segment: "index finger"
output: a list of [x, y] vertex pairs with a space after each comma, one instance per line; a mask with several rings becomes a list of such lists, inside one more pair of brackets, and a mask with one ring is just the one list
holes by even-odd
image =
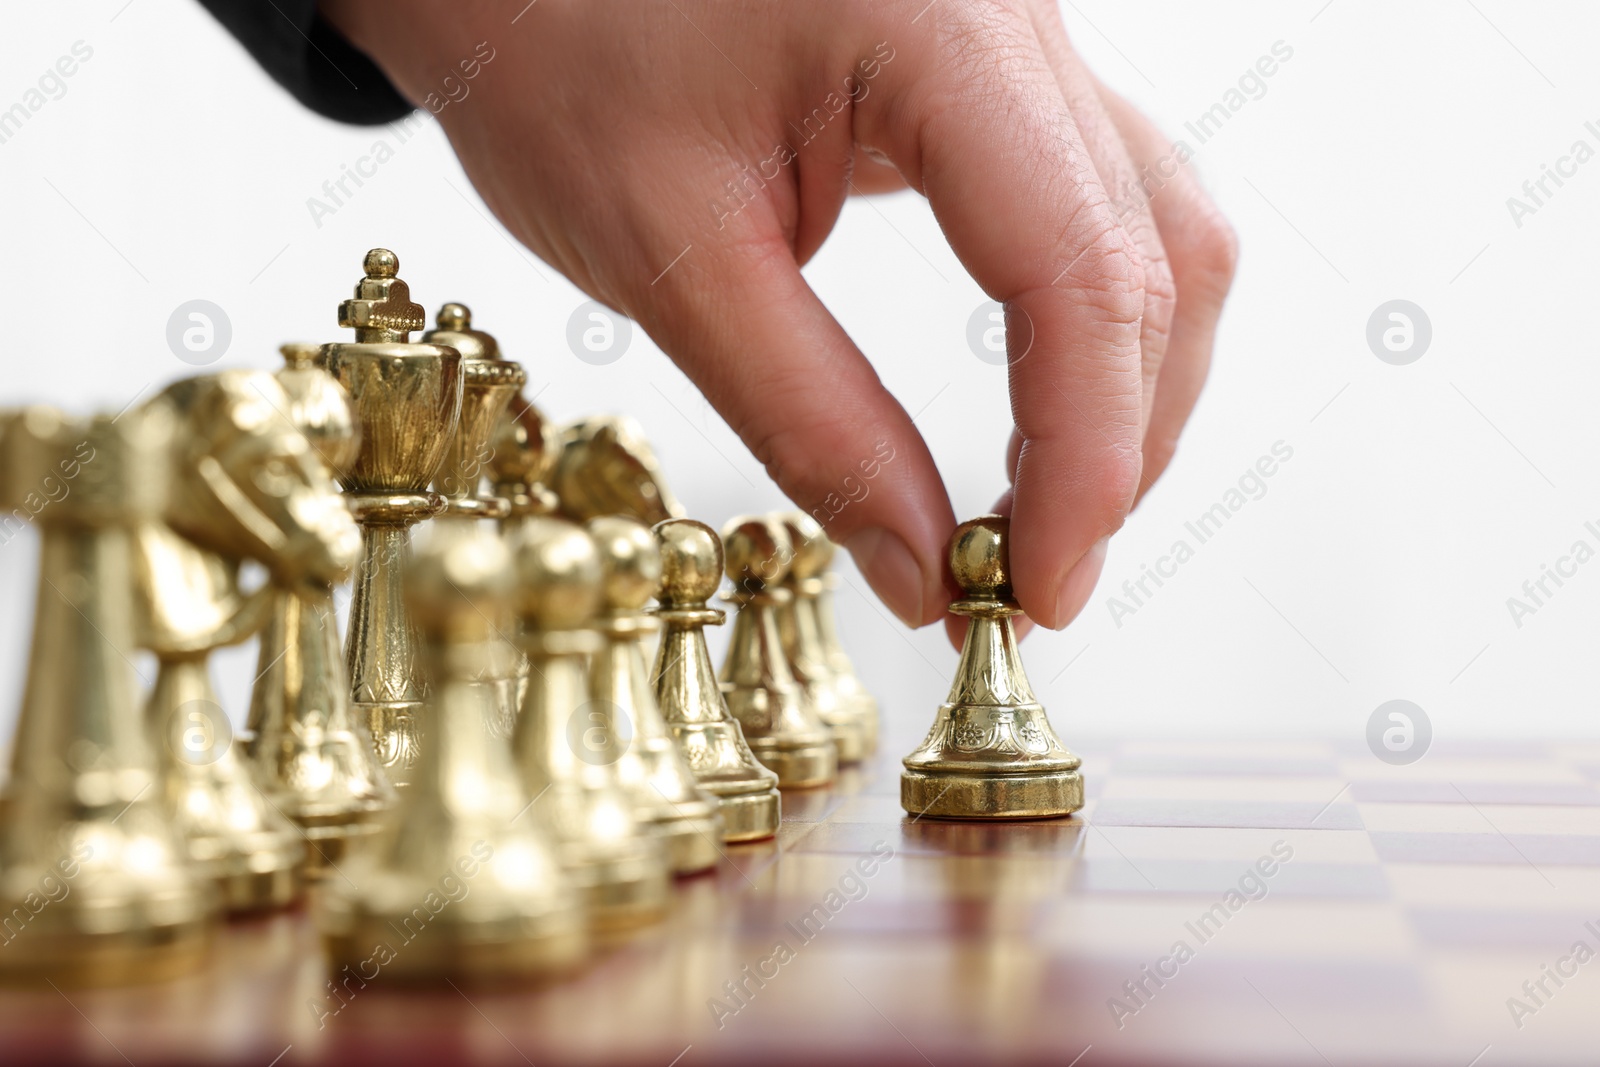
[[1098, 579], [1106, 538], [1120, 526], [1136, 495], [1141, 467], [1141, 318], [1145, 301], [1143, 268], [1136, 246], [1121, 226], [1028, 20], [933, 7], [915, 54], [893, 67], [888, 91], [865, 101], [856, 119], [857, 140], [886, 152], [913, 187], [924, 191], [955, 252], [986, 293], [1007, 305], [1011, 407], [1022, 442], [1015, 471], [1012, 560], [1013, 583], [1020, 605], [1035, 621], [1059, 629], [1077, 613]]

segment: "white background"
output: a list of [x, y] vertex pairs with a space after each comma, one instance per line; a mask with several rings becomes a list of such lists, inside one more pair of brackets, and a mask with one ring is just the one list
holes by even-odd
[[[1431, 715], [1436, 737], [1595, 735], [1600, 562], [1588, 564], [1518, 629], [1505, 601], [1582, 536], [1584, 520], [1598, 520], [1593, 244], [1600, 162], [1591, 163], [1518, 228], [1505, 201], [1571, 147], [1600, 112], [1599, 16], [1591, 5], [1482, 0], [1400, 4], [1357, 0], [1216, 4], [1074, 1], [1064, 11], [1076, 44], [1098, 71], [1177, 137], [1281, 39], [1294, 55], [1197, 155], [1194, 164], [1242, 236], [1243, 257], [1210, 382], [1171, 470], [1113, 543], [1101, 589], [1067, 631], [1031, 636], [1023, 651], [1034, 683], [1067, 741], [1099, 735], [1331, 735], [1357, 742], [1374, 707], [1391, 698], [1413, 699]], [[79, 39], [94, 55], [0, 152], [0, 292], [10, 324], [0, 399], [115, 410], [189, 369], [167, 350], [166, 319], [184, 300], [207, 298], [227, 310], [234, 340], [221, 366], [277, 367], [279, 342], [337, 339], [335, 314], [369, 246], [396, 248], [415, 297], [430, 307], [462, 299], [528, 371], [541, 408], [556, 418], [616, 409], [643, 423], [691, 514], [712, 523], [783, 502], [758, 465], [675, 367], [639, 333], [621, 363], [595, 368], [569, 353], [564, 329], [583, 296], [491, 224], [432, 120], [337, 213], [315, 226], [305, 201], [392, 131], [335, 126], [297, 107], [196, 4], [144, 0], [7, 6], [0, 35], [0, 110], [13, 104]], [[909, 194], [851, 205], [807, 275], [927, 435], [960, 516], [984, 511], [1003, 486], [1002, 455], [1009, 428], [1003, 369], [978, 361], [966, 344], [966, 321], [984, 297], [955, 261], [922, 200]], [[845, 558], [840, 623], [861, 674], [886, 707], [888, 745], [909, 750], [943, 696], [955, 658], [938, 627], [909, 634], [873, 601]], [[1294, 458], [1137, 613], [1114, 624], [1106, 601], [1281, 439]], [[31, 536], [0, 549], [0, 730], [7, 734], [21, 693], [35, 579]], [[1368, 315], [1395, 297], [1419, 303], [1432, 320], [1432, 347], [1409, 367], [1381, 363], [1365, 343]], [[255, 652], [248, 647], [218, 658], [229, 713], [242, 720]]]

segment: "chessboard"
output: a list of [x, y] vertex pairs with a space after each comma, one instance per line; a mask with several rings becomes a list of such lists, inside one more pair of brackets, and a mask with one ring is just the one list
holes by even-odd
[[669, 919], [608, 950], [574, 978], [535, 990], [463, 986], [422, 989], [328, 974], [306, 908], [224, 926], [204, 972], [165, 983], [115, 989], [13, 988], [0, 994], [0, 1061], [278, 1065], [439, 1063], [700, 1065], [839, 1062], [889, 1064], [1032, 1063], [1084, 1067], [1106, 1064], [1591, 1064], [1600, 992], [1600, 902], [1600, 743], [1436, 743], [1421, 761], [1400, 768], [1378, 762], [1360, 741], [1095, 741], [1072, 737], [1070, 713], [1056, 717], [1083, 760], [1088, 802], [1073, 818], [999, 824], [911, 818], [900, 809], [897, 755], [906, 750], [909, 709], [888, 707], [889, 736], [871, 764], [845, 768], [831, 789], [785, 793], [777, 840], [728, 846], [713, 873], [677, 880]]

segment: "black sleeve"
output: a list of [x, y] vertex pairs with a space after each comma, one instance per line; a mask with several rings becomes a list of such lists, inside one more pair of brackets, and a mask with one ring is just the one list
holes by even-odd
[[414, 110], [371, 59], [355, 48], [317, 13], [315, 0], [199, 0], [202, 5], [241, 42], [268, 74], [304, 105], [329, 118], [355, 124], [378, 124], [397, 120]]

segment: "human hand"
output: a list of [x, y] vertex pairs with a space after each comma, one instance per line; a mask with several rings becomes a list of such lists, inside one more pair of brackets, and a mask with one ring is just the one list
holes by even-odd
[[[871, 492], [826, 523], [889, 607], [911, 626], [940, 619], [950, 598], [943, 553], [956, 517], [926, 444], [906, 413], [799, 274], [834, 225], [847, 194], [910, 187], [924, 193], [963, 265], [991, 297], [1006, 304], [1011, 339], [1032, 337], [1026, 360], [1013, 353], [1009, 386], [1015, 429], [1005, 461], [1012, 484], [996, 507], [1012, 516], [1014, 591], [1029, 617], [1048, 627], [1064, 627], [1088, 601], [1103, 564], [1106, 540], [1167, 464], [1208, 371], [1213, 335], [1237, 256], [1233, 232], [1184, 168], [1170, 166], [1172, 146], [1145, 118], [1095, 80], [1072, 49], [1053, 0], [817, 0], [799, 4], [729, 0], [599, 3], [592, 0], [322, 0], [323, 14], [378, 63], [411, 99], [434, 110], [482, 197], [513, 234], [592, 296], [634, 318], [692, 379], [797, 505], [816, 514], [883, 451]], [[483, 45], [494, 54], [460, 102], [444, 106], [453, 73]]]

